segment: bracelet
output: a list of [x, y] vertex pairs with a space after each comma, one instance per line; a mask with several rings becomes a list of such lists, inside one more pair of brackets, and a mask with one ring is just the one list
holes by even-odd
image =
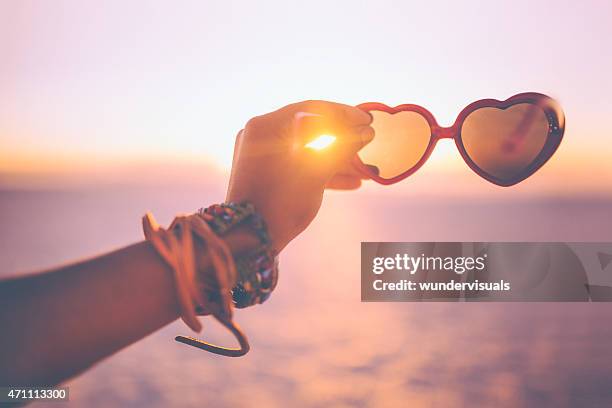
[[238, 281], [232, 292], [234, 304], [237, 308], [243, 308], [264, 302], [268, 299], [275, 288], [278, 280], [278, 256], [274, 250], [267, 248], [261, 250], [252, 252], [249, 256], [238, 260], [236, 266], [238, 277]]
[[262, 245], [270, 245], [270, 240], [265, 222], [261, 216], [256, 211], [254, 205], [248, 202], [239, 203], [229, 202], [228, 203], [214, 204], [206, 208], [202, 208], [198, 210], [197, 214], [203, 218], [218, 235], [223, 235], [237, 225], [243, 222], [247, 222], [259, 239]]
[[238, 280], [232, 291], [234, 305], [238, 308], [243, 308], [264, 302], [268, 299], [271, 293], [275, 289], [278, 279], [278, 257], [276, 251], [270, 247], [270, 240], [264, 220], [255, 210], [255, 206], [248, 202], [242, 203], [229, 202], [222, 204], [217, 204], [199, 210], [198, 213], [217, 234], [223, 235], [236, 226], [246, 222], [259, 239], [261, 246], [235, 262], [238, 275]]
[[[270, 246], [270, 241], [265, 224], [251, 203], [228, 203], [215, 205], [199, 210], [196, 214], [176, 217], [168, 229], [161, 228], [149, 212], [143, 218], [143, 229], [146, 238], [174, 272], [177, 295], [183, 321], [194, 331], [201, 332], [202, 326], [196, 314], [207, 310], [222, 324], [231, 331], [238, 341], [240, 348], [226, 348], [207, 343], [192, 337], [176, 336], [176, 341], [218, 354], [232, 357], [241, 356], [247, 353], [250, 347], [247, 338], [236, 323], [232, 321], [233, 306], [241, 308], [264, 302], [268, 298], [275, 287], [278, 279], [278, 258], [276, 253]], [[219, 236], [241, 223], [247, 223], [259, 239], [261, 246], [235, 262], [227, 245]], [[212, 262], [215, 276], [214, 284], [208, 279], [197, 279], [193, 238], [199, 239], [205, 244]], [[230, 282], [236, 282], [234, 289], [230, 288]]]

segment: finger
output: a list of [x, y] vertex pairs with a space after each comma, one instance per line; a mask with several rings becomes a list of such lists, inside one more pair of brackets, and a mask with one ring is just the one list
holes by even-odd
[[362, 127], [352, 128], [343, 132], [341, 136], [329, 146], [321, 150], [315, 150], [307, 148], [302, 148], [301, 150], [306, 163], [312, 168], [314, 174], [318, 175], [317, 179], [321, 180], [325, 184], [335, 175], [350, 165], [356, 154], [362, 147], [373, 139], [374, 133], [373, 129], [369, 126], [360, 126]]
[[332, 144], [330, 147], [343, 157], [348, 159], [352, 158], [364, 147], [374, 139], [374, 129], [370, 126], [367, 125], [358, 127], [344, 133], [338, 138], [337, 143]]
[[336, 175], [341, 176], [346, 176], [355, 177], [361, 179], [368, 179], [369, 177], [362, 172], [357, 169], [353, 164], [354, 163], [348, 162], [350, 163], [345, 163], [341, 168]]
[[372, 140], [374, 136], [374, 131], [372, 127], [368, 125], [351, 125], [337, 120], [328, 116], [298, 112], [294, 124], [294, 140], [298, 143], [305, 145], [323, 135], [329, 135], [341, 142], [345, 139], [351, 139], [353, 135], [357, 134], [361, 135], [355, 140], [348, 140], [352, 143], [360, 142], [361, 146], [358, 149], [364, 146]]
[[325, 187], [326, 189], [343, 190], [353, 190], [357, 189], [361, 186], [362, 182], [359, 177], [341, 175], [337, 174], [330, 179], [327, 183]]
[[333, 169], [332, 175], [337, 173], [347, 166], [361, 148], [362, 148], [372, 140], [374, 136], [374, 130], [369, 126], [362, 126], [355, 128], [346, 128], [339, 132], [332, 133], [336, 138], [331, 144], [324, 148], [320, 149], [312, 149], [303, 145], [302, 150], [306, 156], [310, 156], [316, 162], [328, 163]]
[[295, 115], [296, 113], [303, 112], [325, 116], [350, 125], [368, 125], [372, 122], [372, 118], [371, 114], [356, 107], [344, 104], [319, 100], [309, 100], [288, 105], [277, 112]]

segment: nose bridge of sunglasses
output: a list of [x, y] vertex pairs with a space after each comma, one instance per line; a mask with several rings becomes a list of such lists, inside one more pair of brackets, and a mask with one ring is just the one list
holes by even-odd
[[449, 127], [445, 127], [435, 126], [432, 129], [432, 131], [433, 135], [436, 140], [445, 139], [453, 139], [455, 136], [456, 131], [454, 127], [453, 126]]

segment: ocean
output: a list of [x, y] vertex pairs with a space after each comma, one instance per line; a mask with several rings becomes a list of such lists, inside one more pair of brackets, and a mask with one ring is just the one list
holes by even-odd
[[[517, 200], [399, 195], [393, 198], [366, 192], [327, 194], [319, 217], [281, 256], [281, 275], [276, 291], [266, 304], [236, 312], [236, 320], [248, 334], [252, 349], [246, 357], [235, 359], [223, 358], [174, 342], [173, 336], [190, 332], [179, 320], [101, 362], [84, 374], [69, 381], [71, 406], [184, 407], [393, 407], [416, 406], [612, 406], [612, 324], [612, 305], [601, 303], [361, 303], [360, 298], [360, 241], [612, 241], [612, 200], [594, 197], [548, 196]], [[168, 223], [176, 212], [187, 212], [224, 198], [220, 186], [160, 188], [150, 187], [105, 186], [96, 189], [28, 191], [10, 190], [0, 191], [0, 276], [21, 274], [104, 252], [142, 239], [139, 217], [150, 209], [161, 223]], [[204, 318], [204, 337], [222, 343], [232, 339], [209, 318]]]

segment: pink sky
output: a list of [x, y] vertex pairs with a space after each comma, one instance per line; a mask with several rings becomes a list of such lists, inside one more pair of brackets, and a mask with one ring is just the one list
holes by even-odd
[[[472, 2], [347, 2], [312, 1], [304, 2], [170, 2], [4, 1], [0, 5], [0, 182], [19, 187], [56, 173], [57, 181], [95, 173], [112, 175], [118, 168], [192, 163], [211, 164], [226, 173], [230, 162], [234, 136], [248, 118], [301, 99], [326, 99], [352, 104], [375, 100], [392, 105], [411, 101], [428, 107], [442, 124], [449, 124], [464, 105], [483, 97], [505, 98], [521, 91], [540, 91], [561, 101], [567, 116], [566, 137], [555, 157], [529, 181], [532, 191], [544, 187], [556, 190], [600, 190], [601, 182], [612, 185], [612, 169], [608, 159], [612, 153], [611, 131], [602, 126], [612, 114], [612, 79], [612, 53], [608, 52], [612, 29], [607, 20], [612, 13], [609, 2]], [[415, 177], [425, 178], [448, 173], [475, 181], [452, 145], [442, 149]]]
[[[466, 405], [475, 399], [485, 406], [524, 405], [534, 400], [556, 406], [576, 405], [576, 396], [609, 397], [609, 343], [612, 336], [607, 305], [437, 305], [359, 304], [359, 242], [366, 240], [609, 240], [609, 201], [557, 200], [559, 194], [608, 193], [612, 184], [612, 132], [605, 126], [612, 114], [611, 2], [536, 1], [387, 1], [215, 2], [57, 1], [4, 0], [0, 2], [0, 189], [85, 185], [102, 191], [91, 194], [4, 193], [0, 202], [3, 228], [11, 233], [0, 248], [6, 272], [45, 267], [142, 239], [138, 219], [147, 208], [164, 224], [178, 211], [192, 211], [207, 200], [222, 199], [234, 136], [248, 118], [301, 99], [320, 98], [353, 104], [375, 100], [391, 105], [411, 101], [428, 107], [442, 124], [449, 124], [464, 105], [483, 97], [505, 98], [521, 91], [540, 91], [560, 100], [567, 115], [566, 137], [557, 154], [536, 175], [508, 191], [474, 176], [447, 140], [418, 173], [395, 187], [368, 185], [363, 193], [330, 193], [317, 220], [283, 255], [280, 285], [269, 303], [237, 315], [250, 337], [254, 351], [244, 359], [210, 359], [174, 344], [172, 337], [187, 330], [178, 322], [122, 352], [71, 383], [71, 398], [93, 407], [140, 401], [161, 405], [177, 390], [186, 406], [201, 406], [203, 394], [212, 406], [235, 406], [249, 402], [270, 406], [368, 401], [373, 406], [412, 404]], [[156, 184], [150, 190], [127, 189], [107, 194], [101, 184], [134, 181]], [[476, 201], [423, 200], [420, 192], [449, 195], [478, 194]], [[160, 190], [158, 184], [178, 182], [213, 184]], [[541, 192], [558, 194], [552, 199], [531, 199]], [[221, 332], [206, 320], [214, 335]]]

